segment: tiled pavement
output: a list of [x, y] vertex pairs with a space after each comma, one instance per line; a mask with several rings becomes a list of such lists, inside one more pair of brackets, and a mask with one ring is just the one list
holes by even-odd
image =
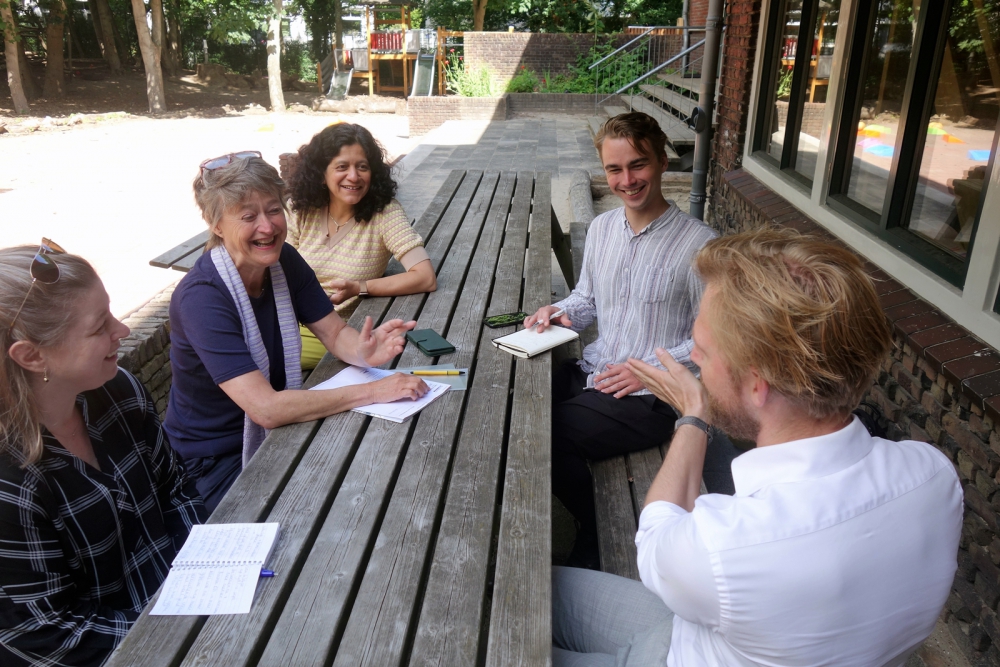
[[[463, 121], [447, 123], [433, 132], [424, 142], [403, 161], [404, 175], [400, 184], [398, 198], [411, 218], [420, 217], [451, 169], [475, 169], [499, 171], [524, 170], [549, 171], [555, 181], [577, 169], [601, 170], [600, 162], [584, 116], [563, 116], [548, 118], [524, 118], [475, 124]], [[486, 125], [477, 141], [475, 136]], [[468, 143], [463, 143], [463, 132]]]

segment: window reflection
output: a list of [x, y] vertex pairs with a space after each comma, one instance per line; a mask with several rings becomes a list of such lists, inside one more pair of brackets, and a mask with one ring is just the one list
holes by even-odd
[[811, 180], [815, 171], [826, 101], [826, 96], [829, 85], [839, 16], [840, 0], [820, 0], [818, 4], [818, 16], [813, 33], [813, 48], [809, 75], [806, 80], [805, 102], [802, 111], [796, 159], [794, 163], [795, 170]]
[[802, 10], [802, 0], [788, 0], [782, 26], [778, 34], [779, 46], [779, 56], [776, 60], [777, 71], [775, 77], [774, 108], [771, 118], [771, 132], [769, 140], [765, 139], [767, 145], [763, 147], [776, 161], [781, 159], [792, 81], [794, 63], [798, 45], [798, 35]]
[[933, 95], [932, 115], [927, 125], [916, 193], [908, 229], [960, 259], [966, 259], [985, 185], [987, 165], [994, 150], [1000, 103], [1000, 0], [972, 0], [968, 2], [954, 2], [948, 19], [947, 36], [940, 72]]
[[919, 0], [878, 0], [875, 17], [869, 33], [867, 61], [862, 74], [862, 103], [855, 136], [848, 192], [850, 198], [877, 213], [881, 213], [886, 195], [895, 147], [919, 9]]

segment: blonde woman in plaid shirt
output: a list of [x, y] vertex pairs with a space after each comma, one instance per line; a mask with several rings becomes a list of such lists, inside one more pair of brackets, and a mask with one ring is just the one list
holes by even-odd
[[47, 240], [38, 248], [24, 246], [0, 250], [0, 560], [0, 665], [100, 665], [121, 641], [165, 577], [191, 526], [207, 518], [202, 501], [165, 439], [153, 401], [138, 380], [116, 365], [120, 341], [130, 330], [110, 313], [108, 295], [91, 265]]

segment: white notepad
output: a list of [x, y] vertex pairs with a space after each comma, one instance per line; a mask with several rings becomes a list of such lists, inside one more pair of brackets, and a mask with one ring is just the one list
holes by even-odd
[[[446, 393], [450, 389], [449, 385], [424, 379], [430, 390], [422, 397], [416, 400], [402, 399], [389, 403], [379, 403], [353, 408], [355, 412], [399, 423], [404, 422], [435, 400]], [[315, 390], [326, 389], [333, 389], [376, 381], [392, 375], [395, 371], [385, 370], [377, 368], [365, 368], [350, 366], [333, 377], [311, 388]]]
[[535, 328], [526, 328], [511, 334], [494, 339], [492, 343], [501, 350], [522, 358], [530, 358], [564, 343], [571, 341], [579, 337], [578, 333], [566, 328], [555, 325], [552, 325], [539, 334]]
[[279, 528], [279, 523], [251, 524], [250, 523], [195, 525], [173, 563], [150, 615], [189, 615], [244, 614], [249, 612], [261, 572], [274, 546]]

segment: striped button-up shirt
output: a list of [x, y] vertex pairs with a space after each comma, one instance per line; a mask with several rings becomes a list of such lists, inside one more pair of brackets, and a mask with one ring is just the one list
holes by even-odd
[[[609, 364], [620, 364], [634, 357], [663, 368], [654, 352], [657, 347], [665, 349], [679, 362], [695, 370], [690, 358], [692, 347], [691, 331], [704, 287], [692, 266], [693, 257], [708, 241], [717, 236], [716, 232], [700, 221], [686, 214], [671, 201], [668, 210], [636, 235], [629, 225], [622, 207], [596, 217], [588, 229], [582, 270], [577, 286], [567, 298], [553, 305], [566, 309], [574, 330], [581, 331], [597, 319], [599, 337], [585, 348], [579, 366], [589, 374], [587, 387], [594, 387], [594, 376], [606, 370]], [[644, 388], [632, 395], [649, 394]]]

